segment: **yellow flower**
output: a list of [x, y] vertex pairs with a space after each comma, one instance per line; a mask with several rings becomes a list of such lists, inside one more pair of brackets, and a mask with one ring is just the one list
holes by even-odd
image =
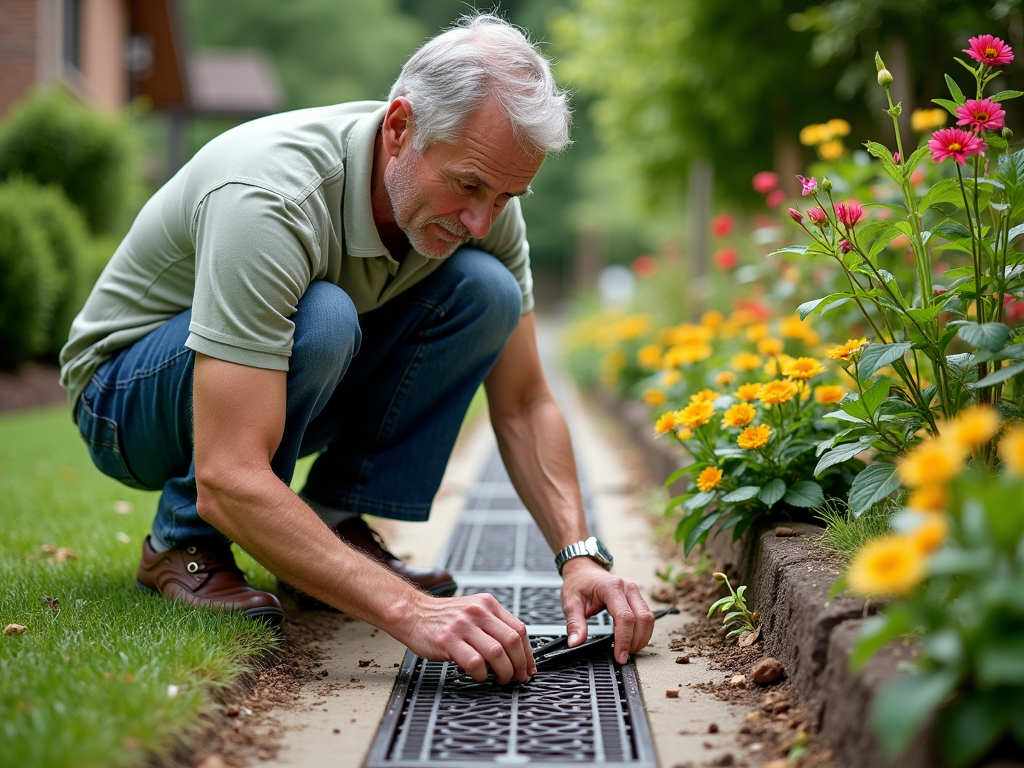
[[716, 330], [720, 328], [724, 321], [724, 315], [720, 312], [716, 310], [710, 310], [703, 314], [700, 321], [701, 325], [712, 330]]
[[705, 425], [710, 421], [714, 414], [714, 407], [711, 402], [703, 401], [692, 403], [679, 412], [679, 421], [684, 425], [691, 428], [696, 428]]
[[911, 115], [911, 126], [913, 131], [919, 133], [925, 133], [945, 125], [947, 120], [947, 114], [946, 110], [939, 108], [933, 109], [918, 109], [913, 111]]
[[779, 326], [779, 331], [783, 338], [805, 340], [809, 332], [813, 333], [810, 327], [809, 321], [802, 321], [799, 316], [795, 314], [782, 319]]
[[711, 346], [705, 343], [689, 343], [672, 347], [665, 353], [663, 364], [666, 368], [674, 368], [683, 365], [702, 361], [710, 357], [713, 351]]
[[824, 385], [815, 388], [814, 395], [817, 402], [824, 405], [828, 405], [837, 403], [842, 400], [846, 393], [845, 388], [837, 385]]
[[677, 411], [669, 411], [660, 416], [657, 420], [654, 428], [657, 435], [664, 434], [676, 428], [680, 424], [678, 420], [679, 416]]
[[722, 470], [716, 467], [708, 466], [701, 472], [696, 481], [696, 485], [701, 492], [707, 492], [712, 490], [718, 486], [722, 478], [723, 474]]
[[792, 362], [794, 358], [785, 354], [780, 354], [769, 359], [764, 366], [764, 372], [771, 376], [777, 376], [780, 372], [780, 367], [784, 367], [788, 363]]
[[661, 366], [662, 354], [661, 346], [654, 344], [643, 346], [637, 353], [637, 360], [640, 367], [649, 370], [656, 370]]
[[749, 449], [757, 449], [766, 445], [771, 434], [771, 428], [766, 425], [748, 426], [738, 437], [737, 442], [740, 448]]
[[939, 438], [926, 440], [920, 444], [901, 461], [897, 468], [897, 473], [904, 484], [912, 489], [926, 485], [943, 484], [955, 477], [964, 466], [964, 453], [957, 445], [946, 439]]
[[736, 378], [736, 374], [731, 371], [721, 371], [716, 375], [715, 380], [716, 384], [721, 387], [727, 387], [735, 382]]
[[830, 161], [834, 161], [843, 155], [844, 151], [844, 144], [837, 138], [819, 145], [817, 149], [818, 154], [823, 160]]
[[757, 323], [748, 327], [745, 333], [746, 339], [752, 342], [756, 342], [768, 336], [770, 331], [768, 325], [764, 323]]
[[1004, 464], [1008, 474], [1018, 477], [1024, 477], [1024, 425], [1017, 424], [1004, 435], [998, 446], [998, 454]]
[[868, 542], [855, 555], [848, 572], [848, 585], [854, 591], [866, 596], [887, 595], [891, 594], [902, 595], [910, 591], [923, 578], [925, 571], [925, 557], [909, 538], [891, 534]]
[[755, 408], [747, 403], [739, 403], [729, 408], [723, 416], [722, 425], [729, 427], [745, 427], [755, 418], [757, 413]]
[[782, 374], [790, 378], [801, 380], [806, 380], [818, 375], [828, 370], [817, 360], [809, 357], [801, 357], [794, 360], [787, 362], [782, 365]]
[[998, 411], [988, 405], [978, 405], [963, 409], [942, 433], [965, 451], [969, 452], [975, 450], [992, 438], [1000, 430], [1001, 420]]
[[772, 356], [780, 354], [784, 351], [784, 341], [770, 337], [761, 338], [757, 343], [757, 349], [760, 354], [766, 356]]
[[647, 405], [654, 407], [662, 405], [666, 402], [667, 398], [663, 391], [655, 389], [647, 389], [642, 393], [642, 398]]
[[669, 388], [674, 386], [681, 380], [682, 376], [678, 370], [667, 370], [662, 373], [661, 379], [664, 386]]
[[942, 512], [948, 508], [948, 493], [944, 486], [938, 485], [925, 485], [914, 490], [907, 501], [906, 508], [921, 512]]
[[722, 395], [710, 389], [704, 389], [690, 396], [690, 403], [705, 402], [710, 402], [712, 403]]
[[689, 440], [692, 436], [692, 432], [687, 426], [682, 426], [676, 429], [676, 436], [681, 440]]
[[665, 334], [670, 344], [675, 345], [682, 345], [706, 343], [712, 339], [713, 335], [712, 329], [708, 327], [691, 323], [685, 323], [666, 329]]
[[831, 119], [824, 125], [832, 138], [839, 137], [846, 137], [851, 131], [851, 126], [846, 120], [840, 119]]
[[945, 515], [930, 513], [915, 513], [917, 520], [913, 529], [909, 534], [909, 538], [917, 549], [921, 552], [927, 554], [940, 548], [948, 536], [948, 525]]
[[762, 362], [762, 358], [758, 355], [746, 352], [741, 352], [733, 356], [729, 364], [734, 370], [742, 372], [754, 370], [761, 366]]
[[826, 350], [826, 355], [831, 359], [839, 359], [848, 360], [861, 350], [868, 342], [866, 338], [859, 339], [861, 340], [849, 339], [846, 343], [830, 349]]
[[801, 129], [799, 136], [800, 143], [806, 146], [814, 146], [828, 140], [832, 136], [827, 131], [827, 126], [822, 124], [812, 124]]
[[648, 330], [652, 323], [650, 316], [646, 315], [632, 315], [624, 318], [617, 323], [616, 330], [620, 339], [627, 340], [636, 338], [644, 333]]
[[747, 402], [759, 399], [763, 385], [759, 383], [748, 383], [739, 386], [736, 393], [736, 397]]
[[767, 405], [778, 405], [787, 402], [795, 396], [798, 392], [798, 387], [794, 382], [787, 379], [775, 380], [763, 385], [759, 394], [760, 401]]

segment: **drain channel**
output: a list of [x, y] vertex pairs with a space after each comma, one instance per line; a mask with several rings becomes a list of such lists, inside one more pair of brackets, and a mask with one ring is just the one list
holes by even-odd
[[[654, 768], [656, 763], [633, 663], [617, 666], [607, 650], [596, 650], [588, 656], [545, 665], [529, 683], [505, 686], [474, 682], [449, 662], [427, 661], [407, 652], [389, 704], [365, 764], [366, 768], [437, 768], [520, 765], [541, 768], [570, 764]], [[470, 495], [441, 563], [453, 572], [463, 595], [488, 592], [525, 624], [534, 648], [566, 630], [560, 598], [561, 580], [554, 567], [550, 548], [513, 489], [495, 448]], [[588, 620], [590, 634], [612, 633], [611, 619], [604, 611]]]

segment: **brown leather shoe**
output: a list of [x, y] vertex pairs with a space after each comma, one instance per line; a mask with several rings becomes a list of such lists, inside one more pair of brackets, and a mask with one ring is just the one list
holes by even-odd
[[280, 603], [275, 595], [254, 589], [248, 585], [242, 572], [236, 565], [229, 543], [221, 541], [205, 542], [201, 545], [185, 546], [159, 553], [153, 551], [148, 535], [143, 544], [142, 556], [136, 577], [137, 589], [159, 593], [169, 601], [182, 600], [192, 605], [213, 607], [226, 611], [239, 611], [249, 618], [260, 620], [272, 626], [279, 626], [284, 616]]
[[[335, 533], [350, 546], [363, 552], [406, 580], [434, 596], [447, 597], [454, 595], [457, 589], [457, 585], [451, 573], [444, 569], [428, 569], [409, 566], [394, 554], [387, 550], [379, 534], [375, 531], [359, 516], [354, 516], [332, 527]], [[293, 595], [298, 607], [307, 610], [334, 610], [322, 602], [296, 589], [287, 583], [281, 582], [281, 588]]]

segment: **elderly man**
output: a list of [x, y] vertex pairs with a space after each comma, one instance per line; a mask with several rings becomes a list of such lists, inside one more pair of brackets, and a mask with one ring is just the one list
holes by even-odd
[[[239, 126], [209, 143], [147, 203], [95, 286], [62, 353], [62, 374], [79, 428], [99, 469], [131, 486], [163, 491], [136, 577], [140, 589], [277, 623], [284, 616], [275, 595], [250, 588], [232, 558], [231, 540], [297, 590], [382, 628], [422, 657], [454, 661], [479, 681], [492, 669], [499, 681], [526, 680], [535, 670], [525, 627], [488, 595], [442, 599], [457, 588], [449, 572], [410, 568], [390, 554], [360, 515], [425, 521], [469, 401], [483, 381], [492, 422], [512, 480], [558, 558], [571, 645], [586, 639], [586, 617], [606, 607], [615, 619], [618, 660], [649, 642], [654, 621], [636, 586], [610, 574], [608, 552], [589, 541], [566, 426], [545, 382], [536, 348], [528, 245], [519, 203], [547, 154], [568, 145], [569, 110], [545, 60], [517, 29], [490, 15], [471, 17], [423, 46], [404, 67], [386, 103], [360, 102], [275, 115]], [[288, 489], [298, 457], [318, 453], [301, 495]]]

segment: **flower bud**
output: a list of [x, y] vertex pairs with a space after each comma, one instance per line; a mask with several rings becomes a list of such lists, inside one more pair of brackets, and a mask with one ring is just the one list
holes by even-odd
[[893, 82], [893, 76], [887, 69], [883, 68], [877, 72], [877, 81], [880, 86], [890, 86]]
[[893, 152], [893, 161], [895, 164], [899, 164], [900, 160], [900, 156], [899, 152], [895, 152], [894, 154]]
[[802, 214], [798, 209], [792, 208], [788, 208], [787, 212], [794, 221], [798, 224], [802, 222], [804, 218]]
[[717, 581], [722, 582], [726, 580], [727, 578], [725, 574], [720, 572], [715, 572], [712, 577]]
[[902, 112], [902, 107], [901, 103], [897, 103], [896, 105], [890, 108], [887, 112], [891, 117], [899, 117]]
[[827, 194], [831, 193], [833, 186], [831, 181], [827, 177], [823, 177], [821, 184], [821, 189]]
[[1008, 140], [1012, 138], [1013, 134], [1012, 130], [1007, 127], [1003, 127], [1001, 134], [1002, 138]]
[[840, 250], [845, 254], [850, 252], [853, 248], [852, 244], [848, 240], [844, 239], [840, 243]]
[[933, 295], [941, 295], [947, 293], [947, 288], [941, 285], [934, 285], [933, 288]]
[[881, 71], [886, 68], [880, 56], [880, 53], [876, 51], [874, 59], [876, 67], [876, 71]]

